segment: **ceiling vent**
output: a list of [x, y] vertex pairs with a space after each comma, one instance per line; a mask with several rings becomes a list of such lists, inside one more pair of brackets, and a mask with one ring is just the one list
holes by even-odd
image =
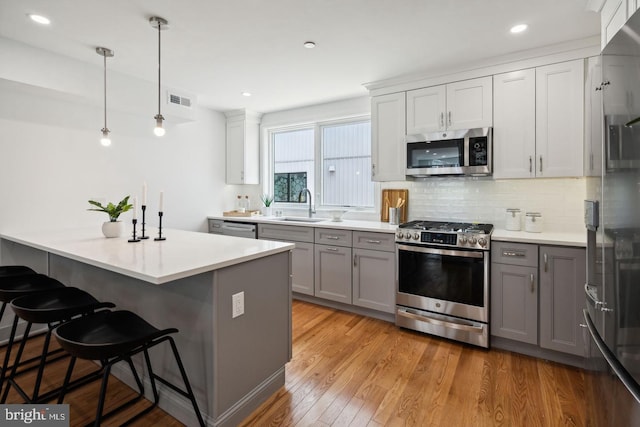
[[188, 108], [192, 108], [192, 102], [191, 98], [181, 95], [177, 94], [174, 92], [168, 92], [168, 103], [171, 104], [180, 106]]

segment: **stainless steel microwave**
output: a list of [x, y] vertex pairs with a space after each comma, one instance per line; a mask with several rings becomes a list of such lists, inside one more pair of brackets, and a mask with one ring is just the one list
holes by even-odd
[[462, 175], [481, 176], [492, 175], [492, 128], [477, 128], [471, 129], [449, 131], [415, 135], [407, 135], [406, 140], [406, 176], [411, 177], [423, 177], [443, 175]]

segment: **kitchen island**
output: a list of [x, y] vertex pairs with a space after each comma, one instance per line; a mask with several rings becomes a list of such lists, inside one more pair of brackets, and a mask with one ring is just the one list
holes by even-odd
[[[127, 237], [106, 239], [96, 227], [88, 229], [6, 233], [0, 234], [0, 263], [27, 265], [70, 286], [82, 288], [101, 300], [114, 302], [118, 308], [133, 311], [158, 328], [178, 327], [179, 333], [174, 336], [201, 411], [207, 424], [217, 426], [235, 426], [269, 396], [284, 384], [285, 365], [291, 358], [291, 251], [295, 245], [288, 243], [254, 240], [176, 230], [163, 230], [166, 241], [153, 241], [155, 230], [149, 233], [153, 238], [130, 244]], [[196, 419], [190, 402], [170, 389], [159, 384], [161, 398], [159, 406], [186, 425], [196, 425]], [[181, 386], [180, 376], [168, 346], [159, 346], [151, 354], [154, 371]], [[111, 372], [131, 386], [135, 384], [125, 365]], [[243, 300], [243, 313], [235, 317], [232, 305], [233, 294]], [[140, 372], [144, 372], [142, 359], [133, 360]], [[150, 384], [145, 372], [145, 390], [150, 398]]]

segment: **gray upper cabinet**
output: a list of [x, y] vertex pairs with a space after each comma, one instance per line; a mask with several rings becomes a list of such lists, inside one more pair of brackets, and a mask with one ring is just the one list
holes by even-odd
[[540, 347], [572, 354], [579, 356], [584, 356], [584, 344], [580, 325], [582, 317], [582, 309], [584, 305], [584, 284], [586, 280], [586, 254], [585, 249], [553, 246], [540, 246]]

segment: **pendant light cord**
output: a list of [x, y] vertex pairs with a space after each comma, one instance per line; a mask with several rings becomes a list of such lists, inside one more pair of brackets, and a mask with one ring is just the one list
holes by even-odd
[[103, 55], [104, 65], [104, 129], [108, 129], [107, 126], [107, 71], [106, 66], [107, 56], [106, 51]]
[[158, 21], [158, 115], [161, 116], [161, 27], [162, 23]]

